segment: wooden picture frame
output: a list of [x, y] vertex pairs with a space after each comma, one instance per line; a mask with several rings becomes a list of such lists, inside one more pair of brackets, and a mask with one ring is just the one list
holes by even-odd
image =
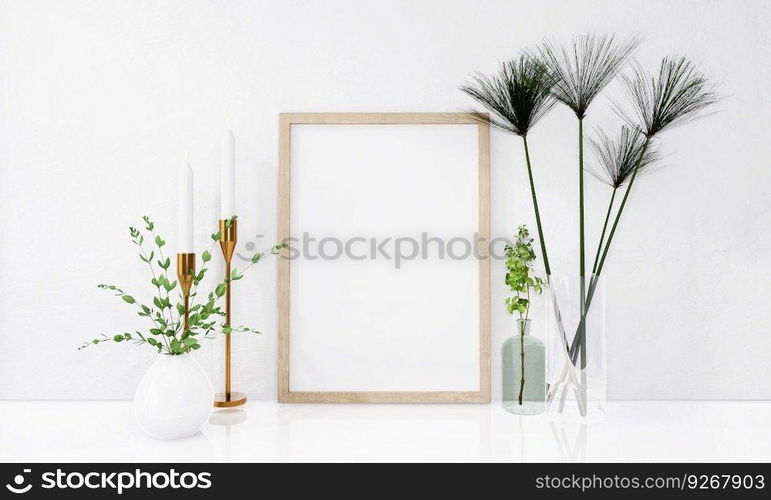
[[[372, 390], [290, 390], [290, 283], [291, 261], [286, 249], [279, 258], [277, 276], [278, 300], [278, 401], [282, 403], [489, 403], [491, 395], [490, 366], [490, 263], [487, 244], [479, 245], [479, 277], [478, 334], [479, 345], [478, 374], [478, 386], [477, 390], [406, 391]], [[303, 125], [477, 125], [478, 211], [478, 232], [480, 241], [487, 243], [490, 237], [489, 126], [468, 114], [460, 113], [286, 113], [279, 116], [279, 147], [278, 236], [279, 241], [286, 241], [292, 236], [290, 225], [292, 180], [292, 126]]]

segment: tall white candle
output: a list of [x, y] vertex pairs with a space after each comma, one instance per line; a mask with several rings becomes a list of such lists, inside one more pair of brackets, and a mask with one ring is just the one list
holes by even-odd
[[187, 158], [179, 170], [179, 214], [178, 218], [179, 228], [179, 244], [178, 253], [194, 253], [193, 232], [193, 171]]
[[221, 219], [228, 219], [236, 215], [235, 204], [235, 139], [232, 131], [229, 129], [224, 132], [222, 137], [221, 146], [220, 184], [221, 190]]

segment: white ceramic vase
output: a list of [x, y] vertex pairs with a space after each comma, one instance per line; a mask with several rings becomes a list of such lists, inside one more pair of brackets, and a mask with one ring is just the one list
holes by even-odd
[[152, 437], [160, 439], [179, 439], [191, 436], [199, 431], [211, 414], [213, 403], [213, 387], [207, 375], [189, 353], [182, 355], [159, 355], [157, 360], [147, 371], [140, 382], [135, 395], [134, 408], [136, 419], [141, 428]]

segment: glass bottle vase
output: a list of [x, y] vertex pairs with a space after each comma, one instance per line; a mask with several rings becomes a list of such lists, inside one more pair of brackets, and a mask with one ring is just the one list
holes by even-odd
[[516, 334], [505, 341], [502, 348], [502, 385], [503, 389], [502, 400], [504, 409], [512, 413], [527, 415], [537, 414], [545, 411], [546, 389], [545, 345], [539, 338], [530, 335], [531, 320], [519, 319], [516, 323]]

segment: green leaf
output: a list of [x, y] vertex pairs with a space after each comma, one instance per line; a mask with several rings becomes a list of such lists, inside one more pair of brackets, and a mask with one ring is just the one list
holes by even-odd
[[158, 247], [160, 248], [164, 246], [166, 242], [159, 236], [156, 236], [155, 238], [155, 242]]
[[221, 232], [219, 232], [211, 234], [211, 238], [215, 241], [219, 241], [221, 236]]
[[167, 292], [169, 292], [175, 288], [177, 284], [177, 283], [176, 279], [173, 283], [169, 283], [167, 279], [164, 285], [164, 287]]
[[125, 300], [123, 301], [129, 304], [133, 304], [136, 302], [134, 298], [132, 296], [126, 295], [122, 295], [122, 299]]
[[156, 346], [158, 343], [155, 339], [151, 338], [148, 338], [146, 342], [152, 346]]
[[116, 335], [113, 337], [113, 341], [118, 342], [122, 342], [124, 339], [125, 338], [121, 335]]
[[170, 345], [170, 347], [171, 351], [175, 353], [179, 353], [183, 352], [183, 346], [181, 342], [177, 339], [175, 339], [177, 338], [173, 339]]
[[221, 283], [216, 287], [215, 292], [217, 296], [217, 297], [221, 297], [225, 294], [226, 286], [224, 283]]
[[198, 343], [196, 339], [192, 337], [188, 337], [183, 340], [183, 344], [186, 346], [190, 347]]
[[259, 262], [262, 257], [262, 253], [258, 253], [253, 256], [252, 255], [251, 261], [252, 263], [256, 263]]
[[233, 329], [229, 326], [224, 326], [222, 330], [222, 333], [225, 334], [229, 334], [231, 333]]
[[163, 302], [157, 297], [153, 297], [153, 302], [156, 307], [160, 309], [163, 309]]
[[183, 304], [179, 304], [179, 302], [176, 306], [177, 311], [180, 316], [184, 314], [185, 312], [185, 308]]
[[271, 250], [271, 254], [275, 255], [279, 253], [281, 249], [286, 248], [288, 247], [288, 243], [283, 243], [275, 245], [274, 245]]
[[204, 263], [210, 261], [211, 259], [211, 255], [208, 250], [207, 250], [203, 252], [202, 256], [202, 260]]

